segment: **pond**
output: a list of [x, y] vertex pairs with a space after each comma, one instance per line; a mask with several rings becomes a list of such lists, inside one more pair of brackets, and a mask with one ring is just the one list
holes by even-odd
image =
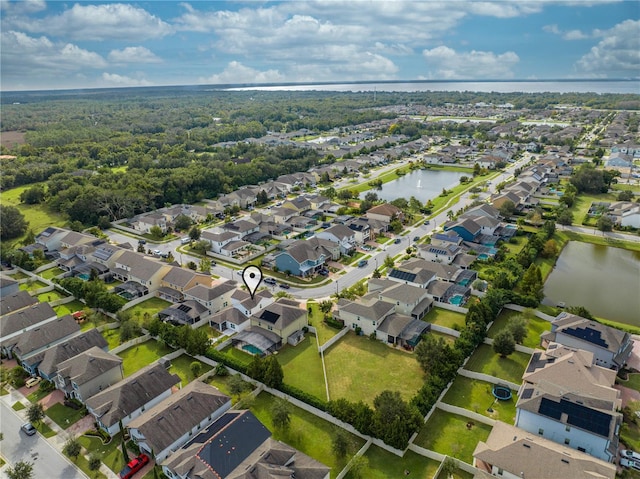
[[[381, 189], [377, 189], [369, 190], [376, 193], [378, 197], [387, 201], [392, 201], [398, 198], [404, 198], [408, 200], [411, 196], [415, 196], [419, 200], [424, 203], [428, 200], [436, 197], [442, 192], [443, 188], [449, 189], [458, 184], [461, 177], [464, 176], [472, 177], [472, 172], [467, 173], [441, 170], [414, 170], [395, 180], [383, 184]], [[365, 196], [366, 192], [361, 194], [361, 198]]]
[[619, 248], [572, 241], [564, 248], [554, 268], [546, 281], [544, 290], [545, 296], [543, 303], [553, 305], [563, 302], [568, 306], [585, 306], [594, 316], [640, 327], [640, 253]]

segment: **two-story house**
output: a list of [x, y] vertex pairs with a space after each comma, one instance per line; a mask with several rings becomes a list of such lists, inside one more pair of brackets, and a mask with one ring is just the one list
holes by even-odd
[[316, 237], [328, 240], [339, 245], [341, 255], [349, 255], [355, 250], [356, 244], [356, 236], [355, 231], [346, 226], [340, 224], [336, 224], [323, 231], [316, 233]]
[[72, 337], [45, 350], [41, 353], [42, 357], [37, 367], [37, 373], [44, 379], [53, 382], [58, 370], [58, 365], [67, 360], [77, 355], [94, 347], [96, 347], [104, 351], [108, 351], [108, 344], [106, 340], [95, 327], [79, 335]]
[[[27, 306], [17, 308], [12, 312], [8, 312], [0, 317], [0, 343], [5, 354], [8, 354], [7, 341], [27, 331], [47, 322], [57, 319], [56, 313], [49, 303], [43, 303], [27, 304], [30, 302], [26, 298], [22, 297], [12, 302], [17, 306], [24, 304]], [[2, 298], [3, 308], [5, 303], [5, 298]]]
[[229, 231], [231, 230], [224, 231], [216, 230], [210, 231], [204, 230], [201, 234], [201, 240], [208, 241], [211, 246], [211, 251], [217, 254], [221, 254], [224, 247], [228, 244], [235, 241], [239, 241], [241, 237], [238, 231]]
[[365, 214], [367, 218], [382, 221], [389, 223], [395, 219], [402, 221], [404, 220], [404, 214], [402, 210], [394, 205], [387, 203], [382, 203], [384, 204], [377, 205], [369, 209]]
[[163, 299], [174, 302], [180, 302], [184, 301], [184, 292], [189, 289], [197, 285], [202, 285], [207, 287], [212, 285], [212, 279], [209, 275], [198, 273], [194, 271], [180, 267], [172, 266], [170, 270], [162, 277], [158, 291], [158, 296]]
[[184, 296], [186, 300], [194, 300], [207, 308], [210, 313], [214, 314], [231, 305], [231, 297], [237, 288], [237, 283], [234, 281], [219, 281], [214, 283], [211, 287], [199, 284], [185, 291]]
[[[148, 258], [139, 253], [131, 251], [126, 251], [115, 260], [115, 267], [111, 269], [111, 272], [117, 279], [126, 283], [136, 283], [142, 286], [143, 292], [146, 288], [146, 294], [155, 293], [161, 286], [161, 279], [171, 270], [172, 266], [156, 260]], [[121, 294], [126, 297], [128, 291], [124, 285], [119, 285], [115, 288], [115, 292]], [[129, 294], [128, 300], [143, 295]]]
[[297, 240], [284, 251], [277, 255], [275, 259], [275, 264], [280, 271], [286, 271], [296, 276], [309, 276], [322, 269], [327, 261], [336, 260], [340, 257], [340, 246], [328, 240], [313, 237], [307, 240]]

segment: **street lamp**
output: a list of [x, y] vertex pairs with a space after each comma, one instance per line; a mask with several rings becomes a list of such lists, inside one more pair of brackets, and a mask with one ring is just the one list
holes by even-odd
[[336, 280], [336, 295], [339, 294], [339, 289], [338, 280]]

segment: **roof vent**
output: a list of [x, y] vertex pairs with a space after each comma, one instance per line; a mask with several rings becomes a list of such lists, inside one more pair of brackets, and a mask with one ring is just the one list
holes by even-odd
[[524, 445], [523, 443], [523, 446], [530, 449], [532, 447], [530, 445], [525, 443]]
[[570, 463], [569, 460], [563, 458], [560, 460], [564, 463], [568, 464]]

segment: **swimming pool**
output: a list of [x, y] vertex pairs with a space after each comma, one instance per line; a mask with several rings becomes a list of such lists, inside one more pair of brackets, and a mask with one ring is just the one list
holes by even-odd
[[262, 355], [263, 351], [256, 347], [252, 345], [248, 344], [242, 346], [242, 349], [253, 355]]
[[483, 253], [478, 255], [478, 259], [482, 260], [486, 260], [490, 257], [487, 254]]
[[90, 279], [90, 275], [86, 273], [83, 273], [78, 275], [79, 278], [85, 281], [88, 281]]
[[449, 299], [449, 303], [454, 305], [459, 306], [464, 302], [464, 296], [460, 295], [454, 295]]

